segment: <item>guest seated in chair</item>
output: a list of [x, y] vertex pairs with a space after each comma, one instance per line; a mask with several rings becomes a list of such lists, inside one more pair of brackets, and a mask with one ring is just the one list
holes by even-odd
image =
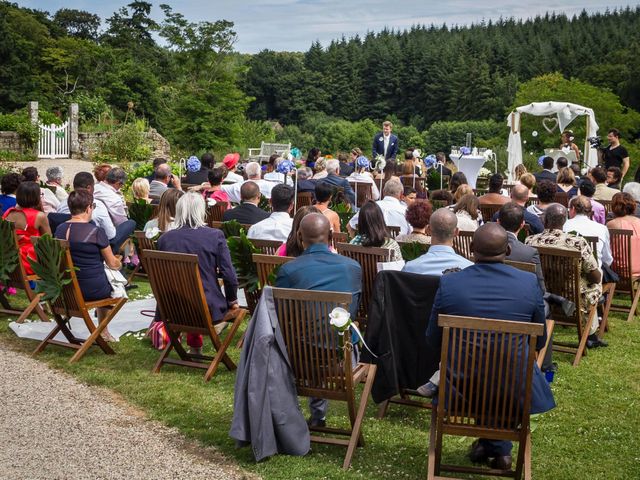
[[[229, 250], [224, 235], [221, 230], [206, 226], [206, 206], [202, 195], [196, 192], [189, 192], [179, 199], [176, 206], [175, 229], [165, 233], [158, 239], [158, 249], [163, 251], [192, 254], [198, 255], [198, 264], [203, 287], [207, 303], [214, 323], [218, 323], [217, 330], [221, 329], [221, 323], [229, 310], [238, 310], [237, 291], [238, 283], [235, 271], [232, 265]], [[187, 334], [187, 343], [192, 354], [202, 354], [202, 336], [198, 334]], [[224, 285], [224, 295], [219, 285], [218, 278], [222, 278]]]
[[21, 178], [19, 174], [15, 173], [6, 173], [0, 181], [0, 187], [1, 191], [0, 198], [0, 215], [2, 215], [10, 208], [16, 206], [16, 192], [18, 187], [21, 182]]
[[294, 205], [294, 188], [288, 185], [280, 184], [276, 184], [272, 191], [270, 202], [272, 207], [272, 212], [269, 217], [253, 225], [247, 233], [247, 237], [251, 239], [286, 241], [291, 231], [293, 221], [290, 215]]
[[408, 205], [405, 216], [413, 230], [410, 234], [401, 234], [396, 237], [396, 241], [399, 242], [409, 243], [414, 242], [430, 245], [431, 239], [427, 231], [429, 220], [432, 214], [432, 204], [427, 200], [417, 199]]
[[[509, 198], [501, 194], [502, 187], [504, 182], [504, 178], [499, 174], [497, 173], [492, 175], [489, 179], [489, 192], [483, 195], [478, 198], [480, 205], [502, 205], [509, 202]], [[490, 219], [485, 219], [486, 222]]]
[[[112, 288], [105, 272], [104, 263], [110, 268], [116, 270], [121, 268], [121, 259], [114, 255], [104, 230], [90, 222], [96, 205], [92, 194], [87, 189], [77, 189], [70, 193], [67, 202], [71, 215], [71, 219], [58, 226], [55, 233], [55, 238], [69, 241], [69, 248], [74, 265], [77, 269], [76, 274], [84, 300], [89, 301], [110, 298], [112, 294]], [[105, 327], [101, 335], [107, 342], [115, 340]], [[97, 308], [99, 322], [107, 315], [107, 309]]]
[[261, 192], [258, 184], [252, 181], [243, 182], [240, 188], [241, 204], [223, 213], [223, 222], [235, 220], [242, 224], [253, 225], [269, 217], [269, 213], [258, 207], [261, 197]]
[[376, 202], [369, 200], [363, 206], [359, 212], [359, 218], [357, 226], [357, 233], [350, 243], [354, 245], [361, 245], [367, 247], [372, 247], [385, 248], [391, 250], [391, 261], [403, 260], [400, 248], [397, 242], [389, 236], [382, 211]]
[[15, 232], [18, 237], [19, 249], [20, 257], [26, 272], [29, 275], [33, 275], [33, 270], [28, 259], [35, 259], [34, 246], [31, 239], [46, 234], [51, 234], [50, 227], [46, 216], [42, 210], [41, 201], [41, 189], [37, 182], [25, 181], [18, 186], [16, 193], [16, 197], [17, 205], [6, 210], [2, 218], [15, 224]]
[[144, 225], [144, 232], [147, 232], [152, 229], [157, 228], [163, 233], [175, 228], [176, 205], [178, 201], [184, 194], [183, 190], [175, 189], [167, 189], [162, 195], [160, 199], [160, 203], [155, 215]]
[[[351, 318], [356, 318], [361, 290], [362, 273], [360, 265], [354, 260], [341, 255], [334, 254], [329, 250], [330, 238], [330, 223], [324, 215], [317, 213], [311, 213], [303, 218], [300, 224], [299, 235], [304, 251], [298, 258], [281, 266], [277, 275], [275, 286], [281, 288], [291, 288], [295, 289], [346, 292], [353, 293], [350, 309]], [[322, 427], [326, 425], [326, 415], [328, 407], [328, 401], [320, 398], [309, 398], [311, 416], [308, 422], [312, 427]]]
[[[494, 319], [545, 324], [545, 312], [542, 293], [535, 275], [504, 265], [504, 261], [510, 252], [507, 233], [500, 225], [492, 222], [482, 226], [475, 232], [472, 247], [476, 264], [458, 272], [445, 275], [441, 278], [440, 287], [436, 295], [426, 335], [429, 346], [440, 352], [442, 340], [442, 332], [437, 323], [439, 314], [480, 317]], [[475, 441], [468, 456], [475, 463], [488, 463], [493, 468], [510, 470], [512, 462], [511, 453], [512, 445], [510, 441], [501, 441], [481, 439]], [[541, 371], [534, 364], [534, 373], [532, 381], [531, 413], [542, 413], [554, 408], [555, 404], [551, 390]], [[536, 350], [544, 347], [546, 340], [546, 334], [537, 339]], [[517, 285], [519, 288], [504, 288], [508, 285]]]
[[286, 241], [276, 250], [276, 255], [281, 256], [298, 257], [303, 253], [304, 249], [300, 238], [299, 231], [300, 225], [303, 218], [312, 213], [323, 213], [314, 206], [304, 206], [299, 208], [294, 217], [291, 231]]

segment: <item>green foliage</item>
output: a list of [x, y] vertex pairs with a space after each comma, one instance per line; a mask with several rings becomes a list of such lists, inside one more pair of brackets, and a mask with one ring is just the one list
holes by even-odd
[[222, 223], [222, 230], [226, 238], [236, 237], [240, 236], [242, 232], [247, 233], [241, 225], [237, 220], [227, 221]]
[[[432, 191], [440, 189], [441, 181], [441, 176], [440, 171], [435, 169], [430, 169], [427, 175], [427, 187], [429, 191]], [[442, 187], [445, 187], [444, 183]]]
[[62, 125], [63, 121], [60, 117], [52, 112], [43, 109], [39, 109], [38, 114], [38, 119], [40, 123], [48, 126], [52, 124], [57, 125], [57, 126]]
[[26, 112], [15, 112], [17, 113], [4, 114], [0, 114], [0, 131], [12, 131], [17, 132], [22, 140], [30, 147], [31, 147], [37, 143], [39, 132], [37, 127], [31, 123]]
[[93, 159], [94, 161], [102, 163], [139, 162], [145, 161], [150, 158], [152, 151], [152, 147], [151, 143], [145, 136], [143, 131], [135, 123], [125, 123], [112, 130], [111, 135], [103, 139], [98, 146], [98, 150]]
[[349, 221], [353, 215], [352, 209], [350, 204], [343, 202], [338, 203], [334, 203], [331, 205], [331, 209], [338, 214], [339, 219], [341, 227], [341, 231], [348, 232], [347, 228]]
[[[141, 162], [134, 162], [123, 166], [127, 174], [127, 180], [122, 190], [128, 192], [133, 182], [137, 178], [147, 178], [153, 174], [153, 162], [146, 159]], [[168, 162], [173, 173], [177, 175], [179, 171], [179, 164], [176, 162]]]
[[136, 222], [136, 230], [144, 230], [146, 223], [150, 220], [153, 213], [153, 206], [143, 200], [139, 199], [133, 201], [130, 205], [128, 210], [129, 214], [129, 218]]
[[36, 293], [43, 293], [43, 300], [51, 302], [55, 302], [62, 293], [63, 287], [71, 282], [71, 278], [64, 278], [66, 271], [61, 269], [61, 264], [64, 251], [60, 243], [49, 234], [40, 236], [35, 244], [35, 250], [37, 261], [30, 258], [28, 260], [34, 272], [39, 278], [36, 287]]
[[506, 142], [506, 137], [508, 130], [506, 127], [506, 122], [499, 122], [491, 120], [485, 120], [483, 121], [474, 121], [458, 122], [454, 121], [440, 122], [435, 122], [424, 134], [425, 141], [429, 152], [443, 151], [448, 152], [452, 145], [464, 146], [466, 139], [466, 133], [472, 133], [474, 146], [481, 140], [496, 137], [502, 133]]
[[8, 285], [10, 276], [18, 266], [19, 258], [18, 250], [16, 246], [14, 233], [15, 231], [15, 227], [13, 223], [0, 218], [0, 291]]
[[417, 242], [413, 242], [411, 243], [406, 243], [401, 246], [401, 251], [403, 260], [407, 262], [415, 259], [427, 252], [429, 246], [425, 244]]
[[231, 260], [235, 270], [239, 283], [245, 286], [245, 290], [249, 292], [254, 292], [258, 287], [258, 281], [257, 268], [252, 258], [252, 254], [260, 252], [247, 237], [244, 231], [240, 230], [238, 236], [228, 237], [227, 242], [230, 252]]
[[[623, 139], [632, 140], [640, 131], [640, 113], [622, 105], [618, 96], [608, 90], [591, 85], [575, 79], [567, 80], [557, 73], [537, 77], [519, 86], [513, 108], [536, 101], [555, 100], [573, 103], [594, 109], [595, 119], [601, 129], [597, 133], [604, 138], [609, 128], [618, 128], [621, 132]], [[522, 148], [539, 156], [545, 148], [552, 148], [560, 145], [560, 133], [558, 128], [550, 134], [544, 128], [542, 124], [542, 118], [525, 114], [521, 116], [521, 131], [522, 141], [527, 143]], [[584, 143], [586, 127], [585, 117], [578, 117], [567, 127], [573, 130], [579, 147], [584, 151]], [[535, 138], [532, 134], [533, 130], [539, 132]]]
[[[12, 162], [26, 162], [33, 161], [37, 160], [37, 156], [33, 152], [19, 153], [12, 151], [4, 150], [0, 150], [0, 162], [5, 164]], [[0, 175], [2, 174], [4, 165], [0, 165]]]
[[[82, 92], [76, 94], [72, 97], [72, 101], [78, 104], [79, 110], [79, 119], [81, 123], [93, 123], [100, 124], [103, 118], [112, 116], [111, 109], [104, 98], [100, 95], [91, 94]], [[83, 127], [81, 131], [87, 131]]]
[[263, 195], [261, 195], [260, 202], [259, 200], [258, 207], [266, 212], [271, 212], [271, 205], [268, 199]]

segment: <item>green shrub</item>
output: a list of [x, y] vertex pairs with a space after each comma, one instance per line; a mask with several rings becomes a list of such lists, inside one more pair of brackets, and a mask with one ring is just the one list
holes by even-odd
[[3, 165], [2, 166], [4, 167], [6, 163], [17, 162], [33, 161], [37, 160], [37, 156], [32, 153], [19, 153], [12, 151], [4, 150], [0, 150], [0, 161]]
[[93, 156], [93, 161], [100, 163], [123, 163], [142, 162], [148, 160], [152, 153], [152, 146], [150, 141], [145, 138], [144, 131], [141, 131], [141, 126], [136, 123], [124, 124], [114, 129], [109, 137], [105, 138], [99, 143], [97, 152]]
[[13, 131], [18, 133], [20, 137], [27, 145], [27, 147], [32, 147], [37, 143], [39, 132], [37, 127], [31, 123], [26, 112], [15, 112], [17, 113], [5, 114], [0, 114], [0, 131]]

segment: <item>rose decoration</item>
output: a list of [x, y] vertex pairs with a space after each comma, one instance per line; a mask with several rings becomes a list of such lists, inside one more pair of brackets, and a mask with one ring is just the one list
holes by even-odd
[[151, 228], [145, 232], [145, 237], [148, 239], [153, 240], [157, 239], [160, 235], [161, 231], [158, 227], [153, 227]]
[[541, 167], [543, 165], [543, 161], [546, 156], [547, 155], [541, 155], [538, 159], [538, 163]]
[[463, 155], [467, 155], [471, 154], [471, 148], [469, 147], [463, 146], [465, 147], [461, 147], [460, 150], [461, 156]]
[[412, 153], [413, 157], [416, 158], [420, 158], [422, 157], [422, 153], [420, 149], [414, 149]]
[[212, 207], [216, 205], [217, 203], [217, 201], [213, 198], [209, 197], [208, 199], [207, 197], [207, 205], [208, 207]]
[[294, 162], [290, 159], [285, 159], [278, 164], [275, 170], [279, 173], [286, 175], [295, 170], [296, 167]]
[[356, 166], [359, 168], [364, 168], [369, 169], [371, 164], [370, 163], [369, 159], [365, 156], [358, 156], [356, 160]]
[[435, 167], [437, 163], [437, 159], [435, 155], [431, 154], [427, 156], [426, 156], [423, 161], [427, 169], [429, 169]]

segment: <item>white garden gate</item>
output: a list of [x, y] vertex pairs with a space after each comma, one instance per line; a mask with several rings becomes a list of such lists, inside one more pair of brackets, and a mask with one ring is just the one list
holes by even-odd
[[69, 119], [66, 122], [59, 126], [54, 124], [48, 125], [39, 124], [38, 158], [69, 158]]

